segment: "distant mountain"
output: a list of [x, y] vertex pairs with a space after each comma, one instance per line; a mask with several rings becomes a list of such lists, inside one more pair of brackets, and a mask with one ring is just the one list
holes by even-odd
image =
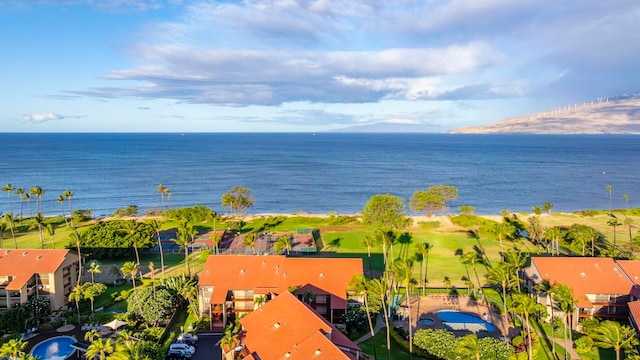
[[386, 123], [377, 123], [375, 124], [354, 126], [332, 130], [328, 132], [332, 132], [371, 133], [420, 133], [418, 132], [427, 133], [440, 133], [444, 130], [436, 125], [420, 125], [408, 124]]
[[447, 131], [451, 133], [486, 134], [511, 133], [548, 134], [640, 134], [640, 99], [636, 97], [629, 99], [588, 102], [535, 114], [508, 119], [481, 126], [468, 127]]

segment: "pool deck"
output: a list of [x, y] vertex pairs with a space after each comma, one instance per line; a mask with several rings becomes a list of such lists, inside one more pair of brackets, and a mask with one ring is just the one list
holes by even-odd
[[[68, 330], [66, 331], [60, 331], [56, 329], [45, 333], [39, 333], [34, 336], [29, 338], [27, 347], [25, 349], [25, 353], [30, 353], [34, 346], [43, 341], [54, 337], [63, 336], [72, 336], [79, 340], [83, 340], [85, 332], [81, 330], [80, 326], [75, 326], [71, 329], [68, 325], [60, 330]], [[79, 360], [81, 359], [74, 354], [67, 358], [67, 360]]]
[[[496, 330], [491, 332], [485, 331], [480, 331], [476, 333], [480, 337], [492, 336], [498, 338], [508, 335], [510, 338], [516, 335], [517, 329], [511, 327], [507, 329], [504, 328], [504, 318], [491, 309], [491, 307], [481, 301], [477, 301], [466, 295], [451, 296], [443, 294], [429, 294], [428, 297], [423, 297], [418, 299], [412, 300], [412, 327], [413, 331], [430, 328], [435, 329], [441, 329], [445, 328], [443, 323], [437, 315], [437, 312], [441, 310], [455, 310], [466, 313], [473, 314], [481, 318], [486, 314], [486, 320], [495, 326]], [[405, 305], [398, 309], [399, 320], [394, 321], [394, 325], [408, 328], [408, 309]], [[419, 324], [418, 321], [422, 317], [429, 318], [435, 321], [433, 325], [427, 325]], [[468, 330], [455, 330], [452, 332], [458, 336], [463, 336], [472, 332]]]

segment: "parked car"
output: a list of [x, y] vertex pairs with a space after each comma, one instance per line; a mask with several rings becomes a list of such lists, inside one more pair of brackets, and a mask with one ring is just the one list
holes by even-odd
[[170, 349], [167, 354], [165, 358], [165, 360], [179, 360], [190, 359], [192, 356], [192, 354], [188, 352], [181, 350], [172, 350]]
[[177, 337], [177, 342], [187, 344], [196, 347], [198, 342], [198, 336], [194, 334], [185, 333], [181, 334]]
[[191, 356], [196, 353], [196, 349], [195, 347], [185, 343], [172, 343], [169, 348], [169, 352], [190, 354]]

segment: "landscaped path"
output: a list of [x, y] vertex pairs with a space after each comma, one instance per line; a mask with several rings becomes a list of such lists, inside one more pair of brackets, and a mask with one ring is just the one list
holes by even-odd
[[[386, 327], [384, 319], [378, 313], [376, 320], [376, 324], [374, 328], [374, 334], [376, 334], [381, 329]], [[367, 333], [358, 339], [353, 342], [356, 344], [358, 344], [367, 340], [372, 337], [370, 331], [367, 332]]]

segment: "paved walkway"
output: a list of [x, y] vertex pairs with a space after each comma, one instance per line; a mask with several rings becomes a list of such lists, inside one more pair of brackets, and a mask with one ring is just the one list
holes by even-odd
[[[386, 327], [386, 325], [384, 319], [381, 315], [378, 314], [376, 320], [376, 324], [374, 328], [374, 334], [376, 334], [381, 329]], [[358, 344], [367, 340], [372, 337], [370, 331], [367, 332], [367, 333], [360, 338], [354, 341], [355, 344]]]

